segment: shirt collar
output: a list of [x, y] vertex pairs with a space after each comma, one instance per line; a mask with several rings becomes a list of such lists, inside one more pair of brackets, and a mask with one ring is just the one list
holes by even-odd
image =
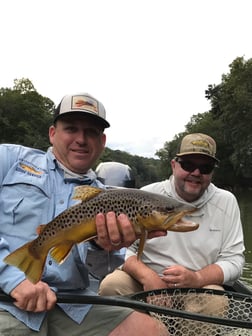
[[91, 169], [88, 170], [87, 173], [83, 174], [78, 174], [73, 172], [67, 168], [60, 162], [57, 160], [52, 150], [51, 146], [48, 150], [48, 154], [51, 162], [50, 164], [50, 168], [53, 169], [60, 169], [63, 173], [64, 177], [64, 181], [70, 183], [84, 184], [89, 185], [93, 183], [96, 178], [96, 176], [95, 172]]

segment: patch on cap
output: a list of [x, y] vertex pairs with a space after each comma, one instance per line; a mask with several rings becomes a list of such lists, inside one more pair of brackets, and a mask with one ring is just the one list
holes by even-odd
[[106, 120], [106, 112], [103, 104], [87, 93], [82, 93], [84, 94], [68, 95], [64, 96], [61, 102], [55, 110], [54, 121], [56, 121], [59, 117], [64, 115], [70, 113], [82, 112], [96, 117], [102, 123], [105, 128], [111, 126]]
[[182, 140], [179, 153], [175, 154], [178, 156], [182, 156], [192, 154], [199, 154], [206, 155], [216, 160], [216, 161], [220, 161], [216, 158], [216, 143], [213, 138], [205, 134], [199, 133], [193, 133], [195, 134], [190, 134], [185, 136]]

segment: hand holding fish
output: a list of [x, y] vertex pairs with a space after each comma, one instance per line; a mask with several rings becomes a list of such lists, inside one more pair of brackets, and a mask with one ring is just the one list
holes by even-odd
[[14, 304], [19, 308], [23, 310], [34, 312], [40, 312], [49, 310], [53, 308], [55, 304], [57, 299], [55, 294], [45, 282], [40, 281], [35, 284], [26, 279], [26, 280], [22, 281], [19, 285], [14, 288], [10, 294], [14, 300]]
[[[108, 251], [121, 249], [123, 247], [128, 247], [140, 236], [136, 234], [134, 227], [128, 218], [125, 214], [120, 214], [117, 218], [115, 212], [108, 212], [106, 215], [100, 213], [96, 217], [96, 221], [97, 237], [95, 241], [99, 246]], [[154, 231], [148, 233], [148, 238], [151, 238], [159, 236], [165, 236], [167, 233], [167, 231]]]
[[[97, 214], [96, 219], [97, 239], [95, 240], [97, 244], [106, 250], [117, 250], [123, 247], [128, 247], [131, 243], [137, 239], [135, 231], [127, 216], [121, 213], [118, 217], [114, 212], [109, 212], [106, 214]], [[120, 230], [118, 229], [120, 225]]]

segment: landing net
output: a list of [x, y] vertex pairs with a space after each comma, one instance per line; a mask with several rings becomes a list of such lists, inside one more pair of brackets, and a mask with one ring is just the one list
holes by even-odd
[[[185, 318], [181, 317], [170, 316], [166, 313], [149, 313], [164, 323], [167, 327], [171, 336], [222, 336], [252, 336], [252, 296], [248, 295], [244, 295], [232, 292], [221, 291], [205, 289], [179, 289], [169, 290], [165, 289], [154, 291], [144, 292], [136, 294], [134, 299], [138, 300], [162, 307], [186, 312], [185, 313]], [[190, 316], [187, 316], [187, 311]], [[198, 319], [203, 318], [203, 321]], [[234, 324], [237, 326], [232, 326]]]

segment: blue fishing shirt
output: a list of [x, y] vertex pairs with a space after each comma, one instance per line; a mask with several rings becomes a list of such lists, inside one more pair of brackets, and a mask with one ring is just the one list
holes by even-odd
[[[98, 187], [104, 188], [103, 184], [98, 181], [94, 172], [91, 169], [83, 179], [66, 179], [62, 168], [60, 168], [51, 150], [46, 152], [18, 145], [2, 144], [0, 148], [1, 163], [0, 168], [0, 243], [0, 287], [4, 292], [9, 294], [15, 287], [25, 279], [25, 274], [17, 268], [6, 264], [2, 261], [9, 253], [27, 242], [37, 237], [36, 229], [42, 224], [46, 224], [56, 217], [60, 213], [76, 203], [72, 198], [74, 187], [81, 184], [87, 184]], [[48, 254], [42, 278], [53, 290], [71, 290], [82, 289], [90, 295], [88, 273], [85, 263], [88, 247], [88, 243], [82, 243], [74, 246], [65, 262], [59, 266]], [[6, 310], [33, 330], [39, 330], [47, 312], [35, 313], [21, 310], [11, 303], [0, 302], [0, 309]], [[80, 324], [92, 305], [76, 304], [58, 304], [68, 316]]]

